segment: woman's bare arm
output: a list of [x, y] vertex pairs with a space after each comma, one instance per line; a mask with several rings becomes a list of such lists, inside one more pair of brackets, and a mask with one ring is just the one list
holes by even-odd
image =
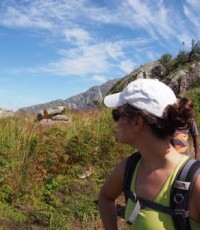
[[114, 230], [118, 229], [117, 226], [117, 215], [116, 210], [115, 201], [120, 194], [121, 194], [123, 187], [124, 172], [125, 166], [127, 159], [125, 159], [119, 163], [115, 168], [111, 174], [107, 179], [104, 184], [100, 192], [99, 197], [99, 208], [101, 216], [104, 226], [106, 230]]

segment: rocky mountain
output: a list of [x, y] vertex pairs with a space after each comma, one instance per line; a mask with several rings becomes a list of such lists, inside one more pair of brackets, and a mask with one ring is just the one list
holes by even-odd
[[85, 92], [79, 94], [71, 97], [65, 100], [57, 100], [42, 104], [34, 105], [29, 107], [25, 107], [18, 110], [16, 113], [21, 113], [25, 112], [36, 113], [40, 112], [41, 110], [51, 108], [57, 106], [63, 106], [70, 109], [89, 109], [100, 105], [103, 99], [108, 92], [120, 79], [116, 79], [110, 80], [103, 84], [99, 86], [96, 86], [92, 87]]
[[99, 86], [95, 86], [91, 88], [85, 92], [71, 97], [65, 100], [58, 100], [47, 103], [32, 106], [20, 109], [16, 112], [31, 112], [35, 113], [45, 109], [60, 105], [70, 109], [89, 109], [101, 105], [103, 99], [107, 94], [114, 93], [121, 91], [128, 83], [136, 79], [141, 78], [155, 78], [161, 80], [172, 88], [175, 94], [179, 94], [184, 93], [191, 88], [195, 87], [200, 86], [200, 59], [191, 61], [177, 64], [178, 59], [174, 58], [172, 64], [170, 72], [168, 63], [164, 63], [160, 60], [145, 64], [134, 70], [132, 72], [120, 79], [111, 80]]
[[158, 79], [168, 85], [174, 91], [176, 95], [181, 94], [183, 94], [189, 90], [195, 87], [200, 87], [200, 61], [189, 63], [187, 63], [187, 65], [179, 67], [175, 69], [168, 74], [166, 74], [166, 69], [159, 61], [155, 61], [141, 66], [127, 75], [115, 84], [108, 93], [109, 94], [115, 93], [120, 91], [130, 82], [136, 79], [141, 78], [153, 78]]

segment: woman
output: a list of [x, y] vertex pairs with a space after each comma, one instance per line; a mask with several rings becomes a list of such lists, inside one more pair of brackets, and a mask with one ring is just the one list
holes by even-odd
[[[178, 152], [189, 156], [190, 152], [188, 137], [189, 139], [189, 135], [191, 136], [194, 150], [194, 156], [197, 160], [198, 159], [199, 151], [199, 134], [196, 122], [194, 121], [193, 121], [190, 126], [179, 130], [176, 130], [170, 142], [173, 146]], [[189, 108], [193, 109], [193, 105], [192, 101], [187, 99], [188, 98], [182, 98], [182, 100], [180, 96], [177, 98], [179, 98], [181, 105], [180, 105], [183, 109], [184, 107], [189, 109]]]
[[[170, 189], [178, 171], [189, 157], [179, 153], [172, 147], [169, 141], [176, 130], [184, 127], [192, 123], [194, 119], [194, 109], [181, 108], [172, 90], [160, 81], [151, 79], [139, 79], [130, 83], [122, 92], [105, 97], [104, 102], [107, 107], [113, 107], [113, 117], [116, 123], [116, 135], [118, 142], [130, 145], [138, 149], [142, 157], [138, 163], [132, 179], [131, 190], [141, 197], [145, 199], [159, 203], [169, 207], [169, 201]], [[100, 192], [99, 199], [99, 207], [102, 219], [105, 229], [113, 230], [117, 229], [117, 219], [115, 201], [122, 191], [123, 187], [125, 166], [127, 159], [125, 159], [117, 165], [110, 176], [104, 184]], [[135, 219], [134, 224], [129, 226], [130, 229], [151, 230], [174, 229], [172, 219], [170, 215], [153, 210], [142, 206], [139, 212]], [[200, 229], [200, 176], [197, 176], [192, 192], [190, 203], [189, 216], [192, 229]], [[125, 216], [127, 222], [136, 204], [128, 199]]]

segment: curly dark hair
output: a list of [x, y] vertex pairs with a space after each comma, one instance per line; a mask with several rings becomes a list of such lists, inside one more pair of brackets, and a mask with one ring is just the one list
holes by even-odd
[[157, 117], [143, 110], [138, 109], [128, 104], [121, 106], [120, 107], [116, 110], [113, 110], [113, 117], [116, 121], [117, 119], [117, 111], [118, 109], [120, 115], [125, 117], [129, 120], [130, 120], [137, 116], [141, 116], [146, 123], [147, 124], [148, 124], [152, 131], [155, 135], [161, 138], [166, 138], [172, 136], [173, 136], [174, 132], [177, 130], [187, 129], [191, 124], [194, 120], [195, 114], [192, 101], [187, 98], [181, 98], [175, 104], [167, 106], [163, 114], [162, 118]]

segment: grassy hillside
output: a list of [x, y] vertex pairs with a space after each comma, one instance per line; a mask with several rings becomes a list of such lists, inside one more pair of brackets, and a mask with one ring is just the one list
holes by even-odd
[[[24, 115], [2, 119], [0, 121], [0, 223], [1, 229], [88, 229], [101, 229], [97, 204], [99, 190], [107, 175], [116, 163], [133, 151], [129, 146], [122, 145], [115, 142], [114, 125], [111, 116], [111, 110], [103, 107], [98, 109], [87, 111], [65, 111], [70, 118], [71, 122], [65, 125], [48, 127], [39, 126], [35, 121], [35, 117]], [[196, 88], [187, 92], [187, 96], [193, 100], [197, 114], [196, 119], [199, 127], [200, 121], [200, 89]], [[123, 202], [123, 198], [119, 202]]]
[[[78, 112], [72, 112], [68, 111], [66, 115], [70, 116], [71, 122], [61, 126], [43, 127], [34, 122], [35, 117], [27, 116], [20, 116], [0, 120], [0, 168], [1, 172], [0, 177], [0, 224], [3, 229], [75, 229], [75, 225], [80, 230], [84, 225], [86, 229], [96, 229], [89, 226], [87, 226], [88, 220], [95, 225], [98, 221], [99, 215], [97, 208], [97, 201], [99, 189], [110, 170], [115, 164], [132, 150], [127, 146], [123, 146], [115, 143], [114, 130], [114, 123], [111, 118], [110, 110], [102, 108], [97, 110]], [[81, 178], [81, 175], [88, 171], [92, 174], [85, 178]]]
[[199, 129], [200, 127], [200, 102], [199, 104], [200, 100], [200, 88], [193, 88], [193, 89], [188, 91], [185, 95], [190, 98], [193, 102], [195, 108], [196, 116], [196, 120], [198, 124]]

